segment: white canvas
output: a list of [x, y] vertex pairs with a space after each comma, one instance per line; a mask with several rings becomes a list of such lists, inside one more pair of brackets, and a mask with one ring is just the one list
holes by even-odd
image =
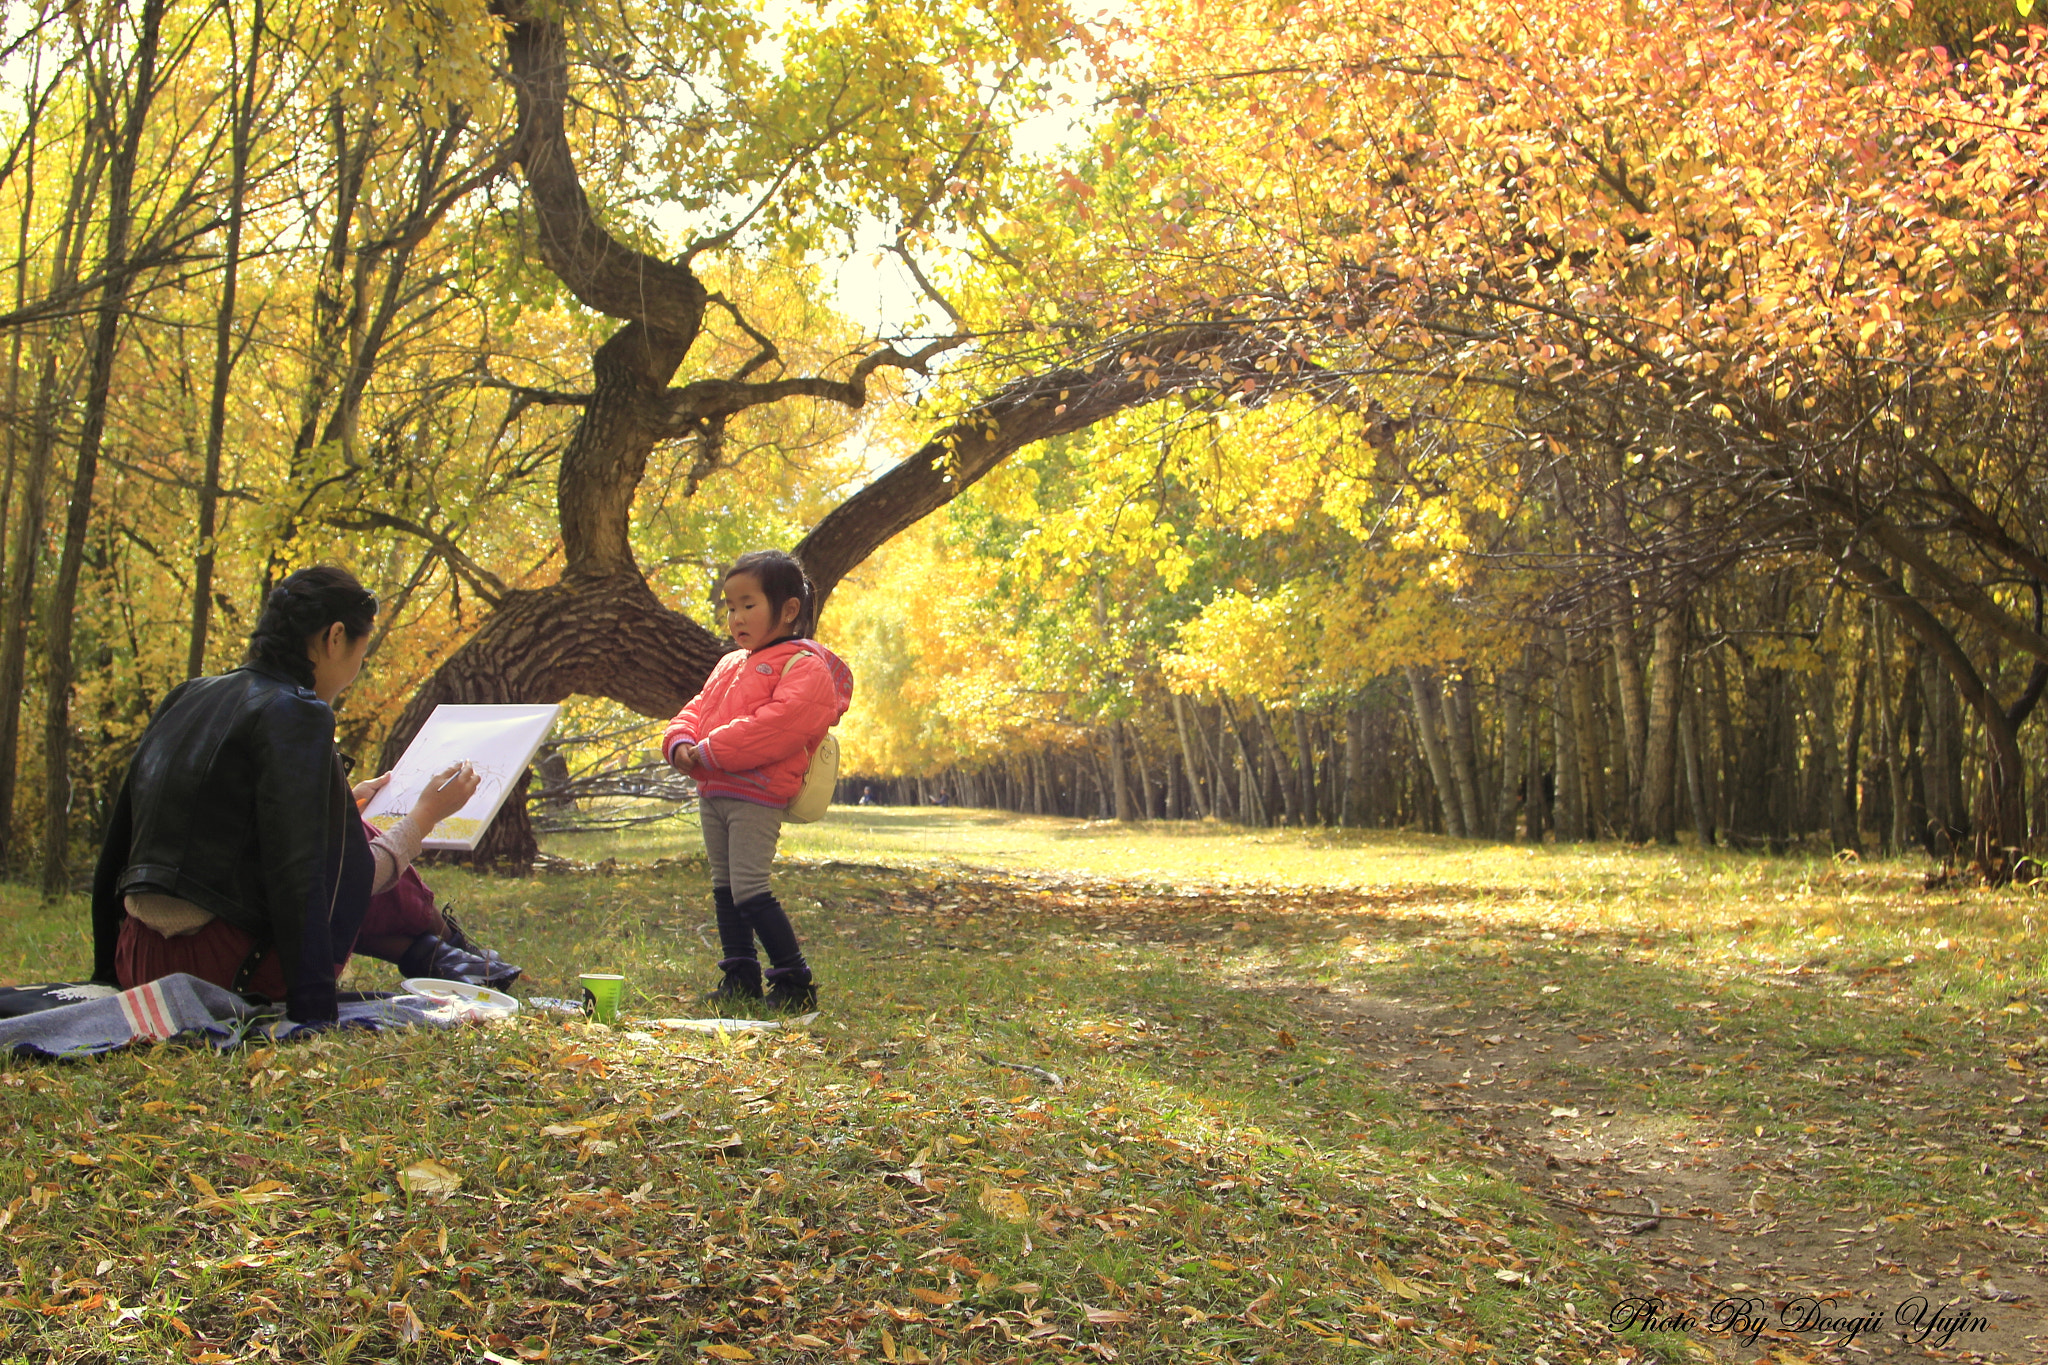
[[392, 778], [363, 811], [367, 821], [380, 828], [390, 828], [410, 811], [429, 778], [458, 762], [469, 761], [480, 777], [478, 788], [462, 809], [438, 823], [422, 845], [429, 850], [472, 851], [553, 725], [561, 707], [557, 705], [444, 705], [437, 706], [394, 769]]

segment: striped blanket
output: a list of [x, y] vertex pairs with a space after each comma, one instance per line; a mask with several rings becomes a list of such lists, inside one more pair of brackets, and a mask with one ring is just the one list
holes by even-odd
[[[174, 974], [126, 991], [100, 986], [51, 987], [46, 992], [74, 1002], [0, 1021], [0, 1054], [44, 1058], [75, 1058], [100, 1054], [135, 1044], [179, 1040], [225, 1048], [258, 1039], [285, 1040], [314, 1032], [284, 1017], [277, 1007], [257, 1007], [230, 991], [191, 975]], [[456, 1021], [442, 1003], [417, 995], [344, 999], [339, 1008], [339, 1026], [383, 1029], [418, 1025], [445, 1026]]]

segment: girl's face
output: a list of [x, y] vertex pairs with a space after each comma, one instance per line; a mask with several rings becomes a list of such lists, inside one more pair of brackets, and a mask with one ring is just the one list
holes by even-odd
[[758, 577], [751, 573], [739, 573], [726, 578], [723, 589], [728, 630], [737, 645], [749, 650], [756, 650], [789, 636], [802, 604], [794, 597], [782, 603], [779, 611], [773, 607]]

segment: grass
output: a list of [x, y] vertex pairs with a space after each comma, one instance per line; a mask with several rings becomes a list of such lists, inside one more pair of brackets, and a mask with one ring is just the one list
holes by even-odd
[[[1606, 1087], [1658, 1112], [1814, 1155], [1813, 1178], [1782, 1198], [2037, 1227], [2038, 1143], [1959, 1141], [1997, 1119], [2034, 1132], [2043, 962], [2030, 892], [1924, 892], [1909, 868], [1652, 850], [1496, 848], [1405, 836], [1109, 826], [968, 812], [854, 809], [787, 832], [780, 885], [824, 984], [827, 1013], [807, 1032], [710, 1038], [633, 1025], [686, 1012], [710, 975], [705, 881], [691, 830], [555, 840], [552, 850], [611, 868], [510, 880], [432, 869], [436, 889], [529, 971], [521, 992], [571, 996], [579, 970], [623, 971], [632, 990], [620, 1030], [543, 1018], [441, 1034], [330, 1036], [307, 1045], [226, 1055], [164, 1047], [77, 1065], [0, 1064], [0, 1229], [13, 1275], [0, 1285], [0, 1360], [307, 1359], [930, 1361], [1543, 1361], [1684, 1359], [1700, 1345], [1676, 1333], [1612, 1335], [1600, 1323], [1643, 1267], [1569, 1225], [1469, 1132], [1349, 1055], [1312, 993], [1330, 987], [1449, 1010], [1497, 1008], [1662, 1044], [1648, 1075], [1554, 1060], [1561, 1081]], [[0, 890], [0, 973], [22, 980], [76, 977], [87, 968], [83, 907]], [[431, 1160], [461, 1178], [453, 1193], [428, 1195], [405, 1172]], [[370, 963], [359, 985], [384, 986], [395, 973]]]

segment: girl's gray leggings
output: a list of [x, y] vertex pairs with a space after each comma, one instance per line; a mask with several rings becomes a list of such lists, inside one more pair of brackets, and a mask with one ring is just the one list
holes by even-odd
[[736, 903], [743, 903], [770, 891], [770, 870], [783, 820], [783, 810], [732, 798], [708, 797], [700, 800], [700, 819], [713, 885], [730, 888]]

